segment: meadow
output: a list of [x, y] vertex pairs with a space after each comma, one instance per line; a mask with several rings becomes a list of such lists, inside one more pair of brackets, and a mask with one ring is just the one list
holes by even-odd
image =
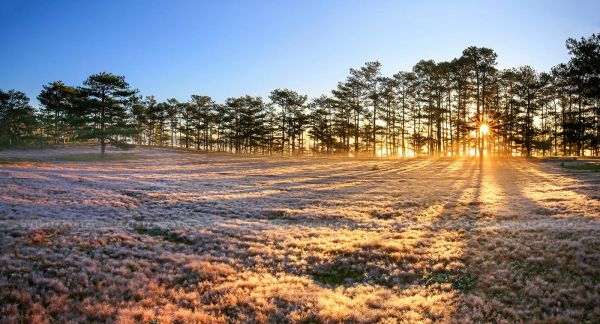
[[7, 323], [96, 322], [144, 323], [295, 322], [559, 322], [596, 322], [600, 321], [600, 174], [583, 161], [525, 158], [394, 159], [327, 157], [267, 157], [214, 153], [206, 154], [163, 149], [137, 148], [127, 151], [108, 151], [105, 160], [97, 156], [98, 146], [80, 146], [41, 150], [9, 150], [0, 152], [0, 320]]

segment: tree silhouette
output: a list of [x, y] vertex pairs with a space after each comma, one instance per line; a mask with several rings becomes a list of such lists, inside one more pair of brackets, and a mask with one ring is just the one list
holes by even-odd
[[286, 89], [274, 89], [270, 95], [270, 100], [281, 109], [281, 150], [282, 154], [287, 153], [286, 142], [291, 150], [291, 154], [294, 155], [296, 151], [296, 138], [300, 139], [300, 136], [303, 132], [303, 128], [306, 123], [304, 113], [304, 106], [308, 96], [301, 95], [292, 90]]
[[38, 97], [41, 109], [38, 113], [28, 105], [28, 97], [16, 91], [3, 92], [2, 146], [39, 142], [97, 141], [104, 153], [106, 144], [125, 145], [129, 144], [169, 146], [231, 152], [292, 155], [301, 154], [333, 153], [403, 156], [427, 154], [431, 156], [504, 155], [600, 155], [600, 36], [595, 34], [588, 38], [568, 39], [566, 43], [571, 59], [541, 74], [528, 66], [498, 70], [497, 55], [492, 49], [472, 46], [465, 49], [458, 58], [448, 61], [421, 60], [409, 71], [399, 71], [390, 76], [383, 76], [379, 61], [367, 62], [361, 67], [349, 69], [348, 76], [328, 94], [310, 100], [292, 89], [275, 89], [269, 94], [269, 103], [259, 97], [247, 96], [229, 98], [221, 105], [208, 96], [193, 95], [190, 100], [181, 102], [173, 98], [161, 103], [152, 96], [142, 98], [129, 88], [123, 77], [105, 73], [90, 76], [79, 89], [58, 81], [45, 85]]

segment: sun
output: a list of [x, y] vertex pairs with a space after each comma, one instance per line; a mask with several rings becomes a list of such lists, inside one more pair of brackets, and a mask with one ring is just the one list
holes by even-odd
[[489, 126], [488, 125], [484, 123], [485, 124], [480, 125], [480, 131], [482, 134], [483, 135], [487, 134], [489, 130]]

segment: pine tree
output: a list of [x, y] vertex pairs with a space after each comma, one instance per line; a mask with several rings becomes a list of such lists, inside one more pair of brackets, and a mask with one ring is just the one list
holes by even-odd
[[124, 77], [103, 72], [89, 77], [84, 83], [84, 87], [80, 88], [85, 97], [85, 116], [87, 120], [87, 129], [79, 135], [81, 139], [97, 139], [100, 143], [101, 154], [104, 155], [107, 144], [123, 147], [127, 146], [126, 138], [136, 133], [132, 124], [128, 124], [127, 116], [128, 112], [126, 106], [130, 99], [135, 95], [135, 91], [131, 90]]
[[33, 131], [37, 124], [37, 120], [33, 108], [29, 103], [29, 99], [23, 92], [11, 90], [5, 92], [0, 89], [0, 146], [10, 146], [24, 143], [27, 138], [33, 136]]
[[67, 117], [69, 113], [73, 111], [73, 107], [77, 94], [77, 89], [66, 85], [61, 81], [56, 81], [44, 86], [37, 98], [42, 106], [42, 113], [49, 117], [47, 118], [53, 126], [52, 130], [52, 134], [54, 138], [54, 143], [57, 144], [64, 140], [65, 127], [67, 126]]

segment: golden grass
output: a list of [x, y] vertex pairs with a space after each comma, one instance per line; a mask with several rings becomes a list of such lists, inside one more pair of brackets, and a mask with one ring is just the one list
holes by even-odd
[[225, 155], [207, 155], [141, 150], [146, 158], [107, 162], [0, 165], [0, 221], [0, 317], [2, 321], [30, 323], [112, 321], [124, 323], [336, 322], [597, 322], [600, 318], [600, 200], [596, 173], [566, 173], [557, 162], [536, 163], [512, 159], [481, 162], [477, 159], [445, 160], [384, 160], [231, 158]]

